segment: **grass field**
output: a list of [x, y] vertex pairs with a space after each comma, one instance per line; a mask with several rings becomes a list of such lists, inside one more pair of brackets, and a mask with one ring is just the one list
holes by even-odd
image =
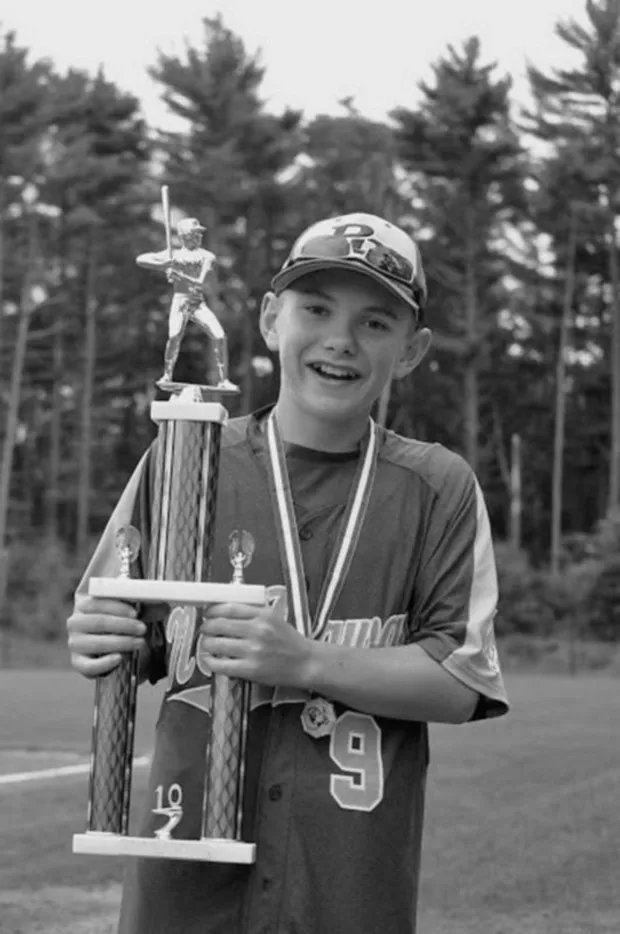
[[[617, 678], [606, 676], [550, 676], [514, 674], [506, 678], [513, 708], [509, 718], [461, 727], [435, 726], [432, 730], [432, 756], [424, 846], [419, 934], [618, 934], [620, 930], [620, 695]], [[113, 860], [71, 855], [71, 835], [85, 827], [86, 775], [0, 785], [0, 933], [9, 934], [112, 934], [120, 897], [121, 866]], [[84, 761], [89, 754], [92, 686], [65, 671], [28, 672], [0, 671], [0, 775]], [[148, 752], [160, 692], [146, 687], [140, 695], [137, 753]], [[146, 774], [136, 770], [135, 807], [139, 810]]]

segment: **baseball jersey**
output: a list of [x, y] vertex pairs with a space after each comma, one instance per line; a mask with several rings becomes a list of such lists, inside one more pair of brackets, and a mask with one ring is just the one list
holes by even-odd
[[[335, 703], [337, 719], [331, 736], [315, 739], [303, 731], [299, 716], [308, 697], [303, 691], [252, 685], [244, 786], [243, 839], [257, 843], [255, 866], [134, 859], [128, 862], [119, 934], [347, 934], [413, 934], [415, 929], [425, 786], [429, 757], [427, 724], [368, 715]], [[474, 718], [496, 717], [509, 709], [496, 653], [493, 623], [498, 593], [488, 518], [477, 480], [464, 460], [439, 445], [425, 444], [382, 431], [377, 471], [357, 549], [342, 590], [321, 638], [337, 644], [368, 648], [416, 643], [449, 672], [480, 695]], [[166, 678], [166, 691], [159, 716], [142, 833], [152, 836], [163, 820], [153, 810], [164, 792], [175, 784], [183, 788], [183, 816], [172, 836], [198, 838], [200, 827], [207, 730], [210, 713], [210, 675], [203, 658], [194, 609], [176, 607], [166, 619], [155, 619], [150, 628], [152, 682]], [[269, 601], [288, 619], [288, 603], [269, 491], [262, 413], [232, 421], [223, 431], [211, 579], [231, 580], [227, 540], [232, 529], [247, 529], [256, 541], [254, 557], [244, 574], [247, 583], [266, 584]], [[291, 446], [287, 456], [311, 613], [315, 608], [357, 468], [358, 454], [329, 454]], [[143, 541], [142, 564], [147, 567], [154, 461], [150, 450], [140, 463], [117, 506], [84, 579], [108, 570], [115, 530], [129, 521], [140, 529]]]

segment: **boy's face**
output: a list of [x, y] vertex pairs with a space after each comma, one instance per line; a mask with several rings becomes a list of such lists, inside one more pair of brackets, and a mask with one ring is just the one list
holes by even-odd
[[294, 403], [298, 410], [326, 420], [347, 420], [367, 417], [390, 377], [406, 375], [419, 362], [428, 344], [429, 331], [416, 332], [414, 312], [369, 278], [353, 272], [337, 270], [328, 270], [307, 275], [283, 292], [279, 298], [269, 294], [264, 300], [261, 318], [261, 331], [270, 350], [279, 352], [281, 367], [280, 397]]

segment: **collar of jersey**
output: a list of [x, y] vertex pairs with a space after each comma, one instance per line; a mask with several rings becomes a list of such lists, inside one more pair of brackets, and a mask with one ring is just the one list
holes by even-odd
[[[332, 463], [345, 462], [358, 459], [360, 452], [360, 447], [353, 451], [341, 452], [331, 452], [309, 448], [301, 445], [285, 442], [284, 447], [286, 457], [298, 460], [310, 461], [316, 463]], [[273, 408], [272, 403], [255, 411], [249, 419], [248, 428], [248, 438], [255, 453], [263, 454], [265, 450], [265, 440], [263, 432], [267, 417]]]

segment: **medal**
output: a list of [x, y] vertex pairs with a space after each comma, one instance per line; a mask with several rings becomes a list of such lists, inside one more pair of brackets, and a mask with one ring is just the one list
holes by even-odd
[[[347, 504], [335, 547], [317, 604], [314, 621], [310, 615], [301, 547], [297, 530], [292, 496], [283, 446], [279, 433], [274, 409], [267, 419], [266, 430], [270, 492], [272, 497], [282, 564], [293, 611], [294, 623], [299, 633], [308, 638], [320, 638], [342, 589], [355, 552], [371, 495], [378, 460], [379, 442], [379, 429], [373, 419], [369, 418], [369, 430], [364, 450]], [[305, 732], [314, 738], [326, 736], [332, 732], [336, 719], [335, 709], [332, 703], [320, 697], [313, 697], [305, 705], [301, 715], [302, 726]]]
[[335, 709], [333, 704], [320, 696], [316, 696], [306, 702], [301, 714], [301, 721], [304, 731], [313, 738], [317, 739], [328, 736], [332, 733], [335, 725], [336, 719]]

